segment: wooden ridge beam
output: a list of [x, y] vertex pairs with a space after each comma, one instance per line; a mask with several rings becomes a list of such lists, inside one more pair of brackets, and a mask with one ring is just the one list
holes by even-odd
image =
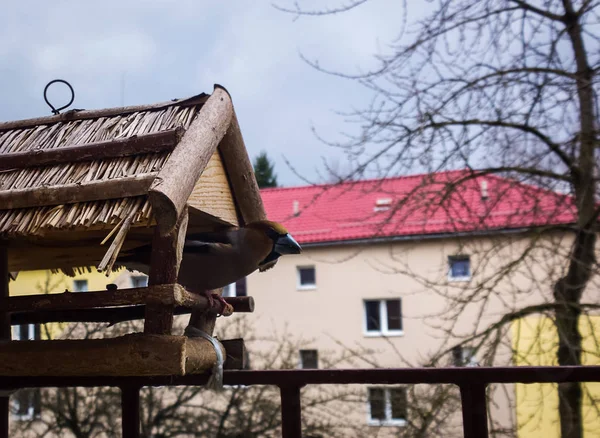
[[233, 112], [233, 106], [228, 93], [221, 87], [215, 86], [213, 93], [202, 107], [200, 111], [187, 130], [154, 181], [149, 191], [149, 196], [160, 233], [164, 236], [173, 230], [197, 182], [230, 125]]
[[165, 102], [147, 105], [142, 105], [111, 108], [95, 110], [69, 110], [58, 115], [4, 122], [0, 123], [0, 132], [13, 129], [22, 129], [61, 122], [67, 122], [77, 120], [93, 119], [103, 117], [121, 116], [144, 111], [156, 111], [173, 106], [184, 107], [203, 104], [209, 96], [202, 92], [201, 94], [187, 98], [181, 99], [176, 99]]
[[148, 190], [156, 176], [156, 172], [134, 176], [100, 181], [95, 181], [78, 184], [73, 184], [0, 191], [0, 205], [2, 209], [13, 209], [67, 204], [138, 196], [147, 194]]
[[[142, 304], [140, 305], [130, 305], [118, 307], [95, 308], [79, 309], [55, 310], [29, 310], [14, 312], [10, 314], [10, 319], [11, 325], [34, 324], [40, 324], [58, 322], [86, 322], [107, 323], [111, 325], [126, 321], [137, 320], [144, 319], [146, 306]], [[225, 301], [233, 307], [234, 313], [252, 313], [255, 307], [255, 303], [253, 297], [225, 297]], [[174, 309], [174, 315], [181, 315], [188, 314], [192, 311], [192, 307], [176, 306]], [[214, 311], [219, 311], [218, 304], [216, 302]], [[198, 301], [207, 300], [204, 296]], [[208, 309], [208, 302], [206, 301], [205, 309]]]
[[153, 153], [165, 152], [173, 150], [184, 132], [182, 127], [157, 133], [140, 135], [127, 138], [47, 149], [37, 149], [28, 151], [0, 155], [0, 171], [35, 167], [56, 165], [60, 164], [116, 158]]

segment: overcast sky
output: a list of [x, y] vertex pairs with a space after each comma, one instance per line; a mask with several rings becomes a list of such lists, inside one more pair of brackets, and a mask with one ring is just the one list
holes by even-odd
[[[360, 107], [369, 102], [370, 93], [355, 83], [315, 71], [300, 59], [299, 53], [319, 60], [321, 65], [349, 72], [374, 65], [373, 55], [396, 37], [402, 12], [399, 0], [374, 0], [356, 10], [336, 16], [297, 19], [274, 9], [270, 1], [254, 0], [203, 1], [195, 0], [166, 1], [104, 0], [100, 2], [48, 0], [7, 2], [3, 7], [3, 25], [0, 29], [0, 85], [2, 100], [0, 115], [2, 121], [50, 115], [50, 111], [43, 99], [43, 88], [51, 79], [64, 78], [72, 84], [76, 92], [75, 108], [91, 109], [158, 102], [212, 91], [214, 83], [222, 84], [230, 91], [251, 158], [264, 149], [275, 161], [280, 185], [296, 185], [304, 183], [285, 165], [283, 157], [289, 159], [306, 178], [318, 182], [317, 169], [321, 167], [321, 156], [331, 159], [339, 152], [320, 143], [311, 131], [312, 125], [327, 138], [334, 139], [350, 128], [334, 111]], [[57, 85], [52, 96], [57, 103], [68, 95]], [[292, 0], [279, 0], [278, 4], [292, 6]], [[304, 1], [306, 7], [323, 1]]]

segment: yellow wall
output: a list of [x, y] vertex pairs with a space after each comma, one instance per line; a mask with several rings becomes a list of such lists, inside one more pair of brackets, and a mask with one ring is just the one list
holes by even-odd
[[[106, 285], [112, 283], [121, 272], [113, 272], [109, 278], [92, 268], [92, 272], [69, 277], [61, 273], [53, 274], [49, 271], [29, 271], [19, 272], [15, 281], [10, 281], [9, 286], [10, 295], [15, 296], [65, 292], [66, 289], [73, 291], [75, 280], [88, 280], [88, 291], [99, 291], [106, 290]], [[60, 333], [61, 329], [61, 324], [48, 324], [42, 327], [41, 333], [43, 339], [47, 339], [49, 333], [50, 337], [54, 337]]]
[[[558, 412], [558, 397], [556, 384], [517, 384], [516, 389], [516, 394], [518, 430], [518, 436], [525, 438], [560, 438], [560, 430]], [[556, 329], [551, 319], [546, 317], [529, 317], [513, 323], [512, 330], [515, 355], [515, 364], [519, 366], [534, 365], [557, 365], [556, 355], [558, 339]], [[600, 383], [582, 383], [583, 395], [584, 438], [600, 438]], [[600, 365], [600, 316], [583, 316], [580, 321], [580, 328], [583, 339], [583, 348], [582, 361], [583, 365]], [[596, 407], [591, 401], [596, 399]]]

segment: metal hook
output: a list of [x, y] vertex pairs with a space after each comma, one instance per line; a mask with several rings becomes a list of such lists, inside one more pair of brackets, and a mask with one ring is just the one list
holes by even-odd
[[[51, 81], [45, 86], [44, 91], [44, 99], [47, 104], [51, 109], [53, 114], [58, 115], [61, 110], [65, 109], [70, 106], [73, 102], [75, 97], [74, 89], [67, 81], [60, 79], [56, 79]], [[50, 86], [51, 85], [58, 82], [63, 83], [68, 86], [71, 92], [71, 98], [69, 102], [65, 105], [57, 109], [48, 101], [47, 95], [47, 91]]]

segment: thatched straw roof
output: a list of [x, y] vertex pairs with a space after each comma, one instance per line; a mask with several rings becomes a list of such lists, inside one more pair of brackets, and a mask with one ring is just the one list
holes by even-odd
[[[188, 99], [147, 106], [88, 111], [78, 111], [37, 119], [0, 123], [0, 238], [7, 239], [14, 249], [12, 269], [34, 269], [44, 267], [68, 268], [85, 265], [80, 263], [68, 265], [69, 261], [28, 263], [24, 254], [34, 245], [44, 250], [53, 247], [95, 245], [119, 235], [121, 240], [109, 257], [114, 259], [127, 235], [133, 236], [138, 244], [152, 235], [146, 229], [157, 224], [167, 231], [187, 203], [190, 207], [190, 227], [210, 228], [220, 225], [231, 225], [265, 215], [261, 202], [241, 208], [237, 200], [244, 196], [243, 183], [252, 172], [228, 94], [218, 86], [213, 96], [220, 94], [211, 101], [210, 96], [203, 94]], [[98, 253], [93, 251], [95, 256], [85, 257], [84, 262], [98, 262]], [[216, 133], [215, 126], [221, 130], [220, 138], [208, 138], [207, 134]], [[258, 193], [253, 179], [247, 186]], [[73, 262], [81, 260], [81, 256], [73, 256]]]

